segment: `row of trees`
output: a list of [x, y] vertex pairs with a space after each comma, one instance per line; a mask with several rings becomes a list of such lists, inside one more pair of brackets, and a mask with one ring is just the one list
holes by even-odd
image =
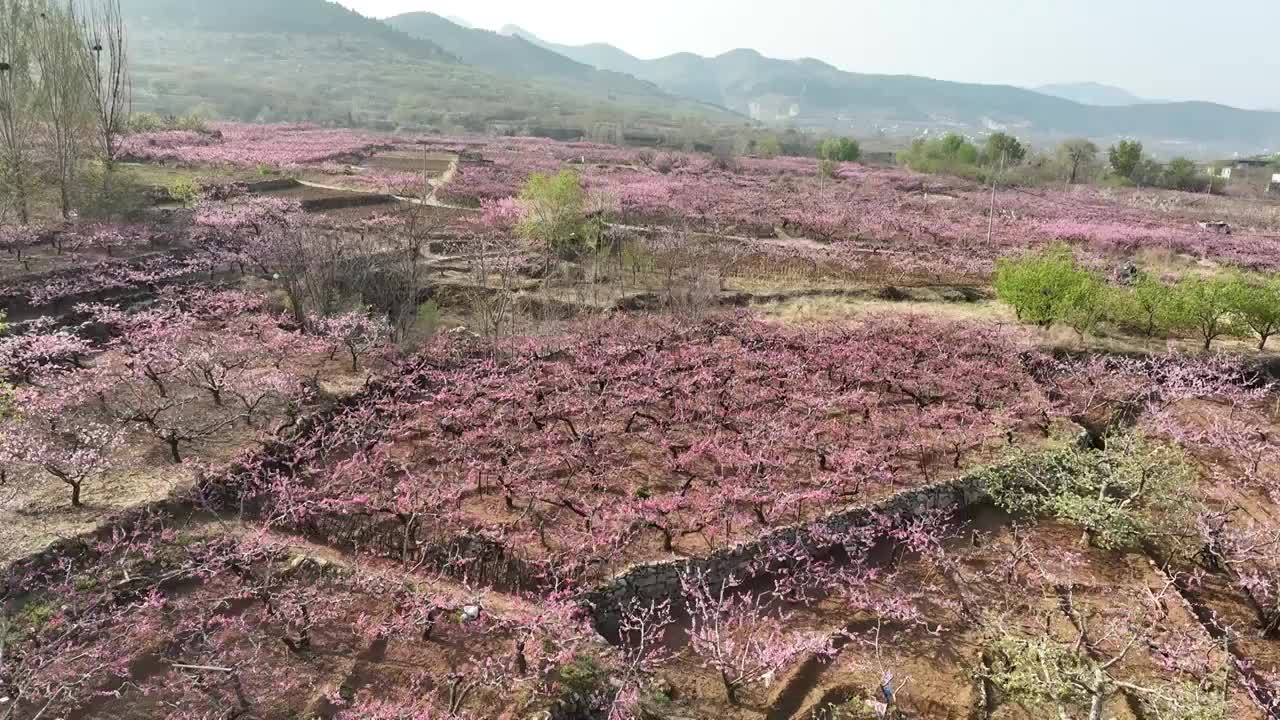
[[[336, 518], [403, 523], [408, 551], [468, 529], [511, 545], [564, 544], [566, 558], [599, 559], [637, 531], [730, 538], [729, 523], [790, 524], [793, 507], [829, 507], [862, 494], [855, 483], [834, 495], [819, 487], [785, 487], [788, 479], [836, 474], [855, 481], [892, 472], [924, 442], [950, 457], [1011, 425], [974, 426], [1035, 387], [1014, 347], [984, 329], [960, 330], [926, 320], [879, 320], [850, 333], [792, 334], [742, 322], [655, 332], [614, 323], [571, 343], [531, 346], [507, 363], [444, 353], [297, 441], [297, 473], [280, 473], [277, 455], [256, 459], [276, 528], [319, 528]], [[346, 633], [366, 633], [365, 640], [475, 647], [477, 652], [431, 693], [410, 688], [355, 698], [339, 718], [408, 717], [419, 704], [443, 718], [491, 709], [484, 688], [547, 690], [555, 674], [578, 690], [553, 702], [632, 703], [670, 656], [671, 605], [637, 602], [623, 608], [617, 653], [597, 667], [578, 659], [594, 649], [569, 592], [560, 587], [533, 605], [467, 621], [445, 589], [365, 571], [298, 575], [270, 548], [219, 541], [194, 543], [121, 533], [114, 539], [150, 562], [116, 557], [78, 573], [52, 572], [56, 592], [26, 605], [47, 609], [49, 625], [23, 620], [0, 680], [24, 710], [50, 701], [61, 715], [94, 698], [109, 676], [161, 642], [184, 667], [148, 679], [143, 688], [193, 715], [219, 703], [250, 715], [292, 687], [284, 680], [344, 646]], [[822, 596], [869, 620], [848, 630], [843, 657], [880, 677], [874, 712], [889, 718], [906, 682], [888, 649], [921, 628], [941, 634], [951, 619], [990, 631], [982, 676], [1013, 701], [1076, 718], [1123, 692], [1157, 708], [1173, 702], [1179, 710], [1152, 716], [1195, 717], [1185, 707], [1224, 702], [1216, 691], [1184, 694], [1173, 682], [1212, 681], [1187, 671], [1135, 689], [1118, 658], [1153, 647], [1153, 655], [1198, 668], [1206, 649], [1173, 643], [1152, 628], [1165, 618], [1159, 597], [1139, 615], [1095, 614], [1070, 594], [1058, 604], [1077, 629], [1066, 639], [1021, 623], [1027, 598], [1041, 621], [1042, 599], [1059, 593], [1073, 556], [1046, 554], [1015, 532], [1012, 547], [976, 538], [971, 545], [996, 561], [965, 565], [952, 555], [954, 528], [941, 512], [912, 517], [882, 517], [828, 542], [849, 549], [849, 565], [813, 560], [799, 544], [767, 547], [756, 566], [735, 579], [686, 573], [676, 599], [689, 614], [688, 655], [718, 676], [731, 703], [804, 657], [833, 655], [832, 637], [801, 630], [792, 610]], [[1139, 439], [1113, 438], [1103, 456], [1076, 451], [1027, 456], [1000, 477], [1002, 505], [1077, 522], [1096, 548], [1130, 548], [1163, 532], [1188, 481], [1182, 455]], [[153, 398], [194, 381], [215, 405], [226, 363], [208, 364], [202, 334], [187, 335], [197, 361], [170, 372], [164, 318], [93, 308], [99, 322], [122, 329], [118, 351], [130, 353], [135, 380]], [[1263, 539], [1214, 535], [1214, 558], [1276, 606], [1273, 563]], [[477, 494], [501, 494], [516, 521], [504, 527], [465, 512]], [[229, 295], [202, 299], [206, 322], [235, 318], [243, 298]], [[1048, 496], [1022, 486], [1028, 467], [1054, 483]], [[663, 471], [623, 462], [649, 444]], [[627, 477], [647, 477], [667, 487], [602, 487]], [[893, 546], [886, 565], [872, 564], [872, 547]], [[220, 327], [218, 338], [249, 338], [245, 327]], [[195, 586], [169, 597], [158, 578]], [[414, 458], [391, 445], [407, 437], [421, 450]], [[68, 375], [79, 360], [64, 350], [56, 364]], [[233, 613], [223, 609], [228, 587], [244, 602]], [[873, 427], [904, 440], [894, 452]], [[283, 323], [272, 318], [254, 330], [276, 334]], [[425, 559], [407, 551], [404, 558], [419, 572]], [[928, 568], [924, 583], [910, 569], [917, 561]], [[120, 688], [126, 703], [139, 697], [132, 686]], [[276, 355], [256, 348], [254, 363]], [[11, 583], [26, 596], [34, 583]], [[828, 414], [815, 426], [813, 407]]]
[[4, 211], [15, 213], [19, 221], [26, 224], [41, 180], [56, 186], [63, 218], [70, 217], [86, 160], [96, 159], [105, 164], [104, 178], [109, 177], [113, 157], [129, 120], [131, 93], [126, 34], [118, 0], [87, 0], [81, 3], [62, 3], [51, 0], [7, 0], [0, 8], [0, 197]]
[[[0, 464], [11, 480], [35, 484], [45, 477], [67, 486], [73, 506], [80, 506], [82, 489], [137, 460], [125, 445], [133, 432], [155, 439], [173, 463], [182, 463], [189, 449], [225, 436], [233, 427], [257, 428], [268, 418], [293, 412], [313, 394], [324, 359], [345, 356], [353, 370], [389, 337], [387, 323], [358, 311], [315, 320], [310, 334], [265, 311], [264, 299], [239, 292], [167, 293], [154, 309], [133, 313], [102, 305], [78, 305], [77, 312], [90, 319], [83, 328], [63, 329], [44, 322], [28, 326], [22, 334], [0, 339], [0, 380], [15, 385], [10, 417], [0, 419]], [[102, 348], [88, 342], [78, 330], [108, 333], [112, 338]]]
[[998, 260], [995, 281], [998, 297], [1013, 307], [1020, 321], [1045, 327], [1059, 324], [1071, 327], [1082, 337], [1105, 321], [1130, 329], [1148, 338], [1187, 334], [1201, 339], [1206, 352], [1218, 338], [1254, 336], [1260, 352], [1280, 329], [1280, 275], [1229, 273], [1207, 277], [1189, 275], [1169, 284], [1142, 272], [1124, 279], [1124, 284], [1112, 284], [1097, 271], [1082, 266], [1068, 248], [1060, 247], [1027, 257]]
[[980, 147], [963, 136], [951, 132], [941, 137], [932, 139], [919, 138], [915, 140], [907, 150], [899, 154], [899, 161], [915, 170], [923, 172], [955, 172], [967, 174], [980, 168], [1002, 168], [1016, 166], [1026, 159], [1030, 149], [1017, 138], [1004, 132], [997, 132], [988, 137], [986, 143]]
[[[1011, 180], [1026, 182], [1063, 181], [1072, 185], [1085, 178], [1103, 178], [1104, 167], [1098, 162], [1102, 151], [1091, 141], [1081, 138], [1065, 140], [1051, 154], [1037, 153], [1017, 138], [1004, 132], [996, 132], [988, 137], [984, 145], [980, 146], [960, 135], [953, 133], [934, 139], [918, 139], [906, 150], [899, 154], [899, 162], [919, 172], [944, 173], [986, 179], [995, 171], [1008, 172]], [[1108, 148], [1106, 155], [1107, 168], [1113, 178], [1142, 187], [1157, 187], [1185, 191], [1205, 191], [1211, 181], [1194, 162], [1184, 157], [1176, 157], [1163, 164], [1145, 155], [1141, 142], [1124, 140]]]
[[1184, 157], [1176, 157], [1163, 164], [1146, 155], [1142, 143], [1131, 140], [1124, 140], [1108, 148], [1108, 160], [1111, 171], [1115, 177], [1142, 187], [1159, 187], [1176, 190], [1196, 192], [1209, 189], [1210, 179], [1194, 162]]

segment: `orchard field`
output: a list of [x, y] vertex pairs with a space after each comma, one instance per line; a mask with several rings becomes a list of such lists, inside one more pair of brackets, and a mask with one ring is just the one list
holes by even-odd
[[122, 206], [110, 214], [59, 213], [55, 198], [35, 197], [25, 223], [7, 214], [0, 229], [0, 561], [0, 719], [151, 718], [842, 720], [850, 718], [1207, 720], [1280, 716], [1280, 366], [1268, 340], [1280, 323], [1280, 204], [1262, 199], [1156, 190], [995, 185], [898, 169], [785, 157], [732, 158], [535, 139], [385, 135], [294, 125], [218, 125], [126, 135], [108, 171]]

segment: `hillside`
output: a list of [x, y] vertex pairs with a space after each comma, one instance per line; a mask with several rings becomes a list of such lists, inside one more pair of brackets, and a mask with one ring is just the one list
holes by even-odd
[[292, 0], [288, 3], [234, 0], [206, 3], [193, 0], [122, 0], [133, 53], [136, 110], [176, 114], [195, 111], [213, 117], [250, 121], [306, 121], [393, 129], [398, 127], [483, 132], [495, 126], [528, 132], [559, 132], [565, 128], [587, 130], [601, 123], [626, 122], [633, 126], [681, 127], [687, 122], [715, 122], [731, 117], [728, 112], [671, 96], [649, 83], [591, 68], [522, 41], [465, 28], [439, 18], [439, 42], [406, 33], [325, 0]]
[[379, 21], [365, 17], [338, 4], [324, 0], [292, 0], [288, 4], [259, 0], [218, 0], [214, 3], [189, 0], [121, 0], [122, 9], [127, 19], [134, 21], [130, 29], [163, 27], [213, 33], [281, 33], [320, 36], [342, 35], [362, 38], [385, 48], [393, 48], [417, 57], [446, 61], [455, 59], [436, 44], [400, 32]]
[[514, 79], [537, 79], [548, 82], [564, 84], [575, 91], [610, 100], [625, 99], [653, 106], [689, 106], [693, 104], [686, 98], [677, 98], [652, 83], [640, 80], [623, 72], [604, 70], [569, 58], [528, 41], [522, 37], [465, 27], [433, 13], [415, 12], [388, 18], [385, 22], [391, 27], [408, 35], [437, 45], [466, 64], [503, 74]]
[[1008, 129], [1028, 137], [1048, 140], [1069, 136], [1086, 136], [1105, 141], [1122, 137], [1136, 137], [1183, 152], [1206, 153], [1229, 151], [1247, 152], [1280, 146], [1280, 114], [1239, 109], [1209, 103], [1187, 102], [1105, 107], [1089, 105], [1016, 87], [940, 81], [922, 77], [851, 73], [814, 59], [778, 60], [742, 48], [712, 58], [685, 53], [644, 61], [609, 45], [565, 46], [547, 42], [513, 25], [503, 30], [575, 60], [609, 70], [632, 73], [671, 92], [743, 112], [760, 121], [908, 137], [927, 130], [958, 130], [972, 132]]
[[1039, 86], [1032, 89], [1040, 93], [1088, 105], [1105, 106], [1125, 106], [1160, 102], [1139, 97], [1122, 88], [1093, 82], [1079, 82], [1075, 83], [1058, 83]]

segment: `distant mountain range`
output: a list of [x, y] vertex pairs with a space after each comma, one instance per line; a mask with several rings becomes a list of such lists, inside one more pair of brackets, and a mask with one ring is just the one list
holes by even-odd
[[580, 92], [609, 100], [617, 100], [624, 97], [660, 105], [677, 103], [676, 97], [652, 83], [641, 80], [631, 74], [596, 68], [547, 49], [520, 36], [464, 27], [434, 13], [416, 12], [391, 17], [385, 21], [391, 28], [440, 47], [466, 64], [490, 70], [514, 78], [537, 78], [545, 81], [562, 83]]
[[346, 35], [364, 37], [413, 55], [436, 60], [453, 60], [439, 46], [421, 38], [415, 39], [396, 31], [384, 23], [363, 16], [336, 3], [313, 0], [121, 0], [122, 9], [128, 19], [135, 20], [128, 28], [132, 31], [162, 27], [182, 28], [205, 33], [225, 32], [262, 34], [283, 33], [316, 36]]
[[573, 46], [550, 43], [517, 26], [508, 25], [502, 31], [585, 64], [634, 75], [671, 92], [722, 105], [762, 121], [835, 129], [896, 134], [952, 129], [975, 133], [1000, 129], [1046, 138], [1084, 136], [1104, 140], [1129, 137], [1210, 153], [1230, 148], [1254, 150], [1280, 147], [1280, 114], [1239, 109], [1211, 103], [1146, 101], [1118, 88], [1089, 83], [1049, 86], [1036, 91], [1007, 86], [945, 82], [922, 77], [850, 73], [816, 59], [780, 60], [765, 57], [752, 50], [736, 50], [711, 58], [685, 53], [644, 61], [608, 44]]
[[1008, 86], [946, 82], [923, 77], [850, 73], [816, 59], [780, 60], [744, 48], [710, 58], [686, 53], [645, 61], [608, 44], [569, 46], [550, 43], [513, 25], [498, 33], [471, 28], [432, 13], [409, 13], [378, 22], [325, 0], [122, 0], [131, 35], [139, 108], [167, 112], [197, 111], [249, 120], [303, 120], [391, 127], [439, 127], [447, 129], [575, 132], [611, 124], [631, 128], [653, 126], [682, 132], [689, 127], [741, 127], [751, 119], [764, 126], [822, 130], [903, 140], [926, 133], [952, 131], [978, 136], [1001, 128], [1037, 142], [1082, 135], [1105, 143], [1121, 137], [1136, 137], [1168, 151], [1204, 155], [1280, 149], [1280, 113], [1244, 110], [1208, 103], [1146, 101], [1120, 89], [1089, 83], [1055, 85], [1032, 90]]
[[1139, 97], [1122, 88], [1093, 82], [1047, 84], [1034, 88], [1036, 92], [1061, 98], [1088, 105], [1103, 106], [1125, 106], [1167, 102], [1159, 100], [1151, 100]]
[[307, 121], [392, 129], [401, 127], [473, 132], [496, 130], [572, 136], [603, 124], [621, 125], [624, 120], [645, 128], [679, 129], [691, 118], [710, 126], [744, 120], [727, 110], [677, 96], [633, 77], [599, 70], [542, 49], [523, 40], [467, 28], [437, 16], [424, 14], [398, 19], [404, 31], [323, 0], [122, 0], [133, 58], [135, 109], [171, 114], [194, 112], [221, 118], [256, 121]]

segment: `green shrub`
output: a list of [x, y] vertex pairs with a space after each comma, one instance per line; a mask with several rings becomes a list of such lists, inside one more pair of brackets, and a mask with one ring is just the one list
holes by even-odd
[[675, 715], [675, 707], [670, 696], [665, 692], [658, 689], [646, 688], [642, 693], [636, 709], [637, 720], [668, 720]]
[[193, 207], [199, 198], [200, 190], [200, 185], [193, 179], [181, 179], [176, 181], [168, 188], [168, 192], [171, 198], [176, 201], [181, 203], [186, 207]]
[[198, 113], [189, 113], [176, 119], [174, 123], [175, 129], [204, 133], [208, 133], [210, 129], [204, 117]]
[[1201, 192], [1208, 188], [1209, 179], [1206, 173], [1201, 173], [1199, 167], [1192, 161], [1184, 157], [1178, 157], [1171, 160], [1164, 166], [1161, 181], [1162, 187], [1175, 190], [1191, 192]]
[[134, 133], [154, 132], [166, 129], [166, 123], [157, 113], [146, 112], [132, 114], [129, 118], [127, 127], [129, 132]]
[[429, 337], [435, 334], [438, 328], [440, 321], [440, 308], [434, 300], [427, 300], [418, 306], [416, 314], [416, 320], [419, 330], [424, 337]]
[[29, 635], [37, 635], [57, 613], [57, 607], [52, 601], [37, 601], [29, 603], [22, 608], [21, 612], [17, 614], [14, 624], [17, 630]]
[[611, 694], [608, 669], [593, 656], [584, 654], [577, 656], [560, 667], [551, 716], [554, 720], [573, 720], [592, 717], [603, 707], [608, 707]]
[[1072, 648], [1049, 637], [1002, 633], [988, 644], [988, 655], [993, 659], [985, 674], [986, 678], [1001, 690], [1007, 700], [1045, 713], [1044, 718], [1063, 706], [1088, 706], [1093, 695], [1085, 690], [1092, 686], [1097, 676], [1092, 663], [1086, 656]]
[[[1065, 710], [1072, 708], [1084, 713], [1087, 709], [1101, 707], [1101, 702], [1121, 688], [1121, 681], [1111, 676], [1111, 664], [1092, 659], [1083, 647], [1042, 634], [1009, 633], [1002, 628], [993, 628], [984, 656], [991, 659], [982, 676], [999, 689], [1005, 700], [1035, 711], [1035, 717], [1076, 717]], [[1225, 673], [1220, 673], [1201, 683], [1170, 683], [1156, 677], [1143, 685], [1154, 686], [1153, 690], [1133, 694], [1152, 717], [1173, 720], [1226, 720], [1230, 716], [1225, 694], [1220, 688], [1225, 686]]]
[[181, 117], [165, 117], [153, 112], [139, 112], [131, 115], [128, 120], [127, 129], [131, 133], [155, 132], [169, 130], [185, 130], [205, 133], [209, 132], [209, 128], [205, 120], [198, 114], [188, 114]]
[[523, 237], [562, 257], [572, 259], [585, 250], [599, 230], [598, 223], [586, 218], [587, 198], [579, 176], [571, 170], [564, 170], [554, 175], [536, 174], [529, 178], [520, 194], [520, 199], [527, 211], [525, 220], [520, 223], [518, 230]]
[[821, 160], [836, 162], [855, 162], [861, 157], [861, 150], [858, 142], [850, 138], [828, 138], [821, 143], [818, 150], [818, 155]]
[[755, 141], [754, 149], [756, 154], [761, 157], [768, 158], [772, 158], [782, 154], [783, 150], [781, 143], [777, 137], [773, 135], [766, 135]]
[[977, 147], [962, 136], [953, 133], [940, 138], [930, 140], [916, 139], [907, 150], [900, 152], [898, 158], [900, 163], [919, 172], [956, 175], [978, 179], [984, 179], [987, 175], [978, 165], [981, 153]]
[[1149, 441], [1137, 432], [1107, 437], [1104, 451], [1065, 448], [1015, 453], [1009, 460], [986, 471], [981, 477], [994, 501], [1009, 512], [1055, 517], [1082, 527], [1089, 542], [1104, 549], [1132, 548], [1153, 537], [1177, 538], [1188, 521], [1192, 505], [1188, 492], [1195, 479], [1195, 469], [1179, 449]]

